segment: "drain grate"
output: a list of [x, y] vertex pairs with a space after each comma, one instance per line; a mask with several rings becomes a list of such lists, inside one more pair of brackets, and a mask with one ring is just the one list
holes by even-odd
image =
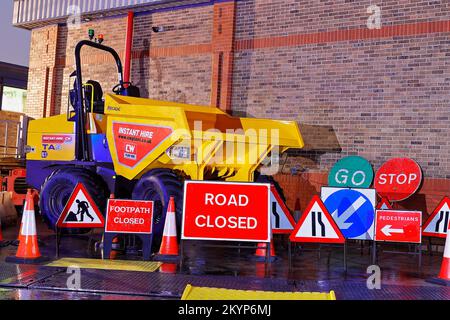
[[62, 271], [62, 269], [58, 268], [48, 268], [40, 266], [34, 265], [22, 265], [6, 263], [0, 263], [0, 287], [19, 287], [24, 288], [35, 282], [39, 281]]
[[64, 268], [46, 267], [42, 266], [5, 264], [0, 264], [0, 287], [8, 287], [24, 288], [36, 291], [37, 290], [63, 291], [76, 295], [96, 294], [158, 297], [163, 298], [180, 298], [187, 284], [202, 287], [211, 287], [244, 290], [253, 290], [291, 292], [327, 292], [334, 290], [338, 300], [348, 299], [365, 300], [395, 300], [399, 299], [406, 300], [450, 300], [450, 288], [431, 285], [420, 286], [382, 285], [380, 290], [368, 290], [365, 281], [342, 281], [338, 280], [326, 281], [304, 280], [289, 280], [277, 278], [262, 278], [238, 276], [169, 274], [154, 272], [126, 271], [91, 269], [80, 269], [81, 288], [77, 290], [68, 288], [67, 281], [72, 274], [66, 273]]
[[381, 289], [368, 289], [365, 282], [347, 281], [300, 281], [295, 281], [297, 290], [300, 291], [320, 291], [335, 290], [337, 300], [424, 300], [450, 300], [450, 288], [429, 285], [421, 286], [381, 285]]
[[[183, 291], [187, 284], [191, 284], [195, 286], [218, 287], [233, 289], [276, 291], [293, 291], [296, 287], [288, 284], [287, 280], [279, 279], [256, 279], [240, 277], [226, 276], [209, 276], [205, 275], [201, 276], [176, 274], [119, 271], [105, 270], [81, 269], [81, 287], [78, 291], [113, 294], [144, 295], [154, 296], [177, 297], [181, 297]], [[65, 273], [58, 273], [46, 279], [32, 284], [29, 288], [38, 289], [63, 290], [70, 290], [67, 286], [67, 280], [70, 275]]]

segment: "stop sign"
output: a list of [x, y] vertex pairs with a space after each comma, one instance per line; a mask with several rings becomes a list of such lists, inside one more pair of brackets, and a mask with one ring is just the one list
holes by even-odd
[[400, 201], [406, 199], [417, 191], [422, 181], [422, 172], [420, 167], [414, 160], [407, 158], [395, 158], [387, 161], [377, 171], [374, 182], [374, 187], [379, 195], [386, 198], [390, 201]]

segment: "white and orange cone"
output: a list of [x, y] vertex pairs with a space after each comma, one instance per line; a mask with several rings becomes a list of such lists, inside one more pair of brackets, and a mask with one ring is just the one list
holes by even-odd
[[19, 236], [20, 242], [15, 257], [7, 257], [6, 262], [21, 263], [34, 263], [44, 261], [48, 259], [42, 256], [39, 250], [35, 219], [34, 202], [32, 194], [31, 189], [28, 189], [26, 197], [25, 207], [24, 207], [21, 227]]
[[[257, 249], [254, 256], [255, 256], [258, 261], [264, 261], [267, 257], [267, 243], [258, 243]], [[277, 258], [276, 257], [275, 251], [273, 243], [273, 239], [271, 239], [270, 246], [270, 256], [269, 261], [273, 261]]]
[[170, 198], [166, 215], [163, 236], [159, 252], [154, 259], [163, 261], [168, 260], [175, 260], [179, 258], [179, 251], [177, 237], [176, 223], [175, 210], [175, 206], [174, 197], [170, 197]]
[[428, 281], [434, 283], [447, 286], [450, 286], [450, 228], [448, 228], [446, 240], [441, 268], [438, 278], [429, 279]]
[[10, 243], [14, 246], [18, 246], [20, 242], [21, 238], [22, 229], [24, 218], [24, 214], [26, 206], [27, 208], [26, 199], [23, 206], [24, 209], [23, 209], [21, 222], [18, 235], [16, 240], [15, 240]]

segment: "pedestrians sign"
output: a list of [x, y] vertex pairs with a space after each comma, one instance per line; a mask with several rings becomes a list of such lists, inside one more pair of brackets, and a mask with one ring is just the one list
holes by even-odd
[[373, 240], [374, 236], [375, 203], [376, 199], [376, 194], [374, 189], [358, 189], [340, 188], [322, 187], [321, 192], [321, 197], [327, 209], [330, 213], [339, 227], [346, 239]]
[[446, 238], [448, 228], [450, 223], [449, 219], [450, 211], [450, 199], [446, 195], [441, 201], [431, 215], [424, 224], [423, 229], [423, 236], [429, 236], [442, 238]]
[[367, 188], [371, 185], [373, 178], [373, 170], [371, 164], [365, 159], [359, 156], [348, 156], [340, 160], [334, 165], [330, 171], [328, 178], [328, 183], [330, 187], [344, 187], [363, 188]]
[[295, 224], [295, 221], [292, 216], [289, 210], [273, 185], [271, 185], [271, 220], [272, 232], [275, 234], [290, 234], [294, 228]]
[[390, 203], [387, 199], [383, 197], [383, 199], [382, 197], [379, 203], [378, 203], [376, 208], [380, 210], [385, 210], [392, 209], [392, 205]]
[[421, 243], [421, 232], [422, 212], [418, 211], [381, 210], [377, 210], [376, 213], [375, 240], [378, 241], [400, 242], [411, 243]]
[[329, 213], [321, 200], [318, 196], [314, 196], [290, 236], [290, 241], [295, 242], [306, 242], [329, 243], [345, 243], [345, 238]]
[[104, 225], [104, 218], [100, 211], [85, 187], [82, 183], [78, 183], [72, 193], [57, 222], [57, 228], [102, 228]]
[[418, 190], [422, 180], [422, 172], [420, 167], [414, 160], [407, 158], [395, 158], [387, 161], [377, 171], [374, 182], [374, 187], [379, 195], [386, 198], [392, 202], [397, 201], [401, 201], [408, 198]]

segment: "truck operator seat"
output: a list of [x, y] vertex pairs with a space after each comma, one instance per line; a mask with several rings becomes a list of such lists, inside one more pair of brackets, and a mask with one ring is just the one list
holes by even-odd
[[[88, 110], [95, 113], [104, 113], [104, 109], [103, 92], [102, 88], [99, 82], [93, 80], [89, 80], [86, 82], [85, 89], [85, 103], [87, 110]], [[93, 104], [91, 107], [91, 102], [93, 102]]]

